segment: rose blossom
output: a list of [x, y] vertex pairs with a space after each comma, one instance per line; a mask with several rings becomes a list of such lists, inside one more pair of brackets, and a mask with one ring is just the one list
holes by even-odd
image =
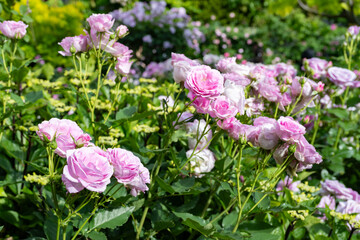
[[348, 87], [346, 86], [353, 87], [360, 87], [360, 81], [355, 81], [357, 77], [355, 73], [354, 72], [344, 68], [336, 67], [332, 67], [328, 69], [328, 75], [330, 80], [337, 85], [341, 87]]
[[232, 67], [235, 65], [236, 65], [236, 57], [232, 57], [230, 58], [224, 58], [222, 59], [216, 64], [216, 68], [220, 71], [225, 73], [226, 72], [230, 72]]
[[116, 42], [111, 46], [106, 46], [106, 47], [105, 51], [113, 55], [114, 57], [119, 58], [126, 59], [130, 59], [133, 51], [131, 50], [126, 46], [120, 43]]
[[110, 183], [110, 179], [113, 173], [113, 168], [109, 162], [107, 153], [97, 147], [87, 147], [74, 150], [69, 150], [67, 153], [67, 165], [65, 165], [63, 170], [62, 179], [69, 193], [77, 193], [85, 188], [91, 191], [98, 192], [105, 192], [106, 186]]
[[255, 131], [259, 134], [256, 137], [256, 145], [258, 145], [262, 148], [268, 150], [272, 149], [278, 144], [279, 138], [277, 135], [278, 127], [277, 121], [274, 119], [266, 117], [259, 117], [254, 120], [254, 127], [259, 127], [261, 131]]
[[[78, 35], [80, 36], [70, 37], [66, 37], [58, 44], [65, 50], [63, 51], [59, 51], [59, 53], [63, 56], [73, 56], [71, 55], [80, 52], [85, 52], [87, 49], [88, 44], [87, 39], [88, 39], [87, 36], [83, 35]], [[71, 52], [74, 51], [73, 53]]]
[[237, 108], [232, 101], [225, 96], [220, 96], [214, 100], [210, 103], [209, 113], [211, 117], [215, 118], [217, 117], [223, 119], [224, 119], [235, 116], [237, 114], [238, 110]]
[[100, 48], [104, 50], [105, 49], [110, 46], [112, 46], [115, 42], [116, 39], [111, 39], [110, 37], [110, 33], [105, 32], [100, 34], [101, 33], [97, 33], [94, 29], [91, 29], [90, 31], [90, 35], [85, 29], [84, 32], [86, 33], [88, 45], [92, 48], [94, 47], [98, 49]]
[[183, 54], [171, 53], [171, 65], [172, 63], [173, 67], [176, 62], [184, 61], [190, 64], [190, 66], [197, 66], [201, 65], [197, 62], [188, 58]]
[[115, 70], [119, 73], [125, 75], [129, 74], [132, 63], [132, 62], [128, 60], [130, 59], [120, 58], [119, 59], [118, 57], [117, 62], [115, 66]]
[[237, 108], [237, 109], [241, 116], [242, 115], [244, 114], [245, 97], [244, 88], [241, 86], [234, 83], [230, 81], [226, 81], [225, 83], [224, 96], [226, 96]]
[[328, 195], [326, 195], [322, 197], [318, 205], [317, 204], [317, 208], [326, 208], [327, 205], [330, 208], [328, 209], [334, 210], [335, 208], [335, 204], [336, 204], [335, 200], [332, 196]]
[[301, 190], [298, 187], [298, 185], [302, 182], [298, 181], [293, 182], [293, 179], [288, 176], [287, 176], [283, 179], [285, 180], [280, 180], [278, 184], [277, 183], [276, 191], [282, 191], [286, 188], [294, 192], [298, 192]]
[[184, 61], [178, 61], [180, 62], [175, 62], [173, 65], [174, 68], [173, 73], [173, 77], [176, 83], [184, 82], [186, 79], [189, 72], [190, 72], [191, 66], [188, 62]]
[[70, 120], [66, 119], [61, 119], [53, 118], [48, 121], [44, 121], [38, 125], [39, 129], [36, 133], [40, 138], [41, 140], [50, 141], [56, 140], [57, 148], [55, 149], [55, 153], [62, 157], [66, 157], [66, 153], [68, 150], [72, 150], [78, 147], [83, 147], [88, 145], [91, 138], [88, 134], [84, 133], [80, 127], [74, 122]]
[[127, 26], [123, 25], [121, 25], [117, 27], [116, 32], [119, 38], [120, 36], [120, 38], [123, 37], [127, 32], [128, 34], [128, 30]]
[[198, 96], [196, 97], [193, 93], [189, 92], [188, 97], [192, 102], [192, 107], [193, 105], [196, 109], [198, 113], [202, 113], [204, 114], [208, 113], [210, 104], [210, 99], [203, 97]]
[[109, 14], [92, 14], [88, 19], [87, 17], [87, 21], [89, 24], [91, 29], [95, 30], [97, 32], [106, 32], [110, 30], [114, 23], [115, 19]]
[[359, 34], [360, 30], [360, 26], [350, 26], [347, 31], [351, 36], [357, 36]]
[[280, 139], [284, 141], [288, 141], [292, 140], [296, 141], [300, 139], [300, 137], [304, 135], [306, 132], [306, 128], [292, 118], [290, 117], [285, 117], [281, 116], [278, 120], [278, 124], [279, 130], [277, 133]]
[[352, 199], [353, 199], [352, 190], [353, 189], [347, 188], [346, 189], [345, 185], [336, 180], [326, 180], [323, 182], [321, 182], [321, 186], [320, 193], [322, 195], [334, 195], [336, 198], [345, 200]]
[[263, 82], [260, 82], [258, 86], [258, 90], [261, 96], [271, 102], [276, 102], [281, 101], [282, 97], [280, 90], [278, 86], [274, 85], [267, 84]]
[[214, 155], [211, 151], [207, 149], [203, 149], [203, 150], [199, 152], [199, 151], [195, 152], [192, 157], [191, 156], [194, 150], [192, 149], [188, 151], [187, 150], [186, 155], [189, 160], [190, 156], [191, 158], [189, 164], [190, 165], [190, 169], [189, 169], [191, 173], [194, 173], [195, 177], [196, 177], [200, 178], [204, 176], [203, 172], [204, 173], [210, 172], [213, 169], [215, 165], [215, 159]]
[[185, 87], [189, 89], [191, 92], [197, 96], [206, 97], [215, 97], [219, 95], [223, 92], [224, 88], [224, 79], [220, 72], [209, 67], [204, 65], [200, 66], [196, 66], [192, 68], [187, 77], [185, 83]]
[[304, 136], [301, 136], [298, 142], [297, 141], [297, 146], [296, 150], [294, 154], [295, 158], [300, 162], [301, 162], [306, 165], [318, 164], [322, 162], [322, 158], [320, 154], [317, 153], [315, 147], [309, 143], [308, 142]]
[[329, 62], [325, 60], [318, 58], [312, 58], [310, 59], [304, 59], [304, 63], [308, 65], [309, 69], [311, 70], [313, 74], [313, 78], [317, 79], [321, 77], [326, 75], [326, 70], [327, 68], [332, 66], [332, 62], [331, 61]]
[[148, 190], [147, 183], [150, 183], [149, 173], [148, 169], [144, 167], [139, 158], [135, 156], [132, 152], [119, 148], [109, 149], [107, 151], [108, 155], [109, 153], [109, 158], [111, 163], [114, 168], [114, 175], [118, 182], [123, 184], [127, 187], [131, 188], [131, 194], [136, 197], [140, 191], [144, 192]]
[[230, 81], [236, 84], [236, 85], [247, 86], [251, 83], [251, 80], [247, 77], [243, 75], [240, 75], [236, 73], [226, 73], [222, 74], [225, 80], [226, 80], [225, 83], [228, 81]]
[[1, 23], [0, 24], [0, 30], [6, 37], [11, 38], [19, 39], [24, 37], [26, 33], [26, 30], [28, 26], [21, 21], [15, 22], [17, 21], [5, 21]]
[[[196, 145], [196, 148], [196, 149], [200, 149], [207, 148], [209, 145], [212, 138], [212, 132], [210, 126], [206, 124], [205, 120], [201, 119], [200, 121], [196, 119], [192, 122], [190, 122], [186, 123], [186, 128], [187, 132], [191, 137], [188, 138], [188, 142], [189, 148], [194, 149]], [[203, 135], [204, 135], [201, 139], [199, 138]], [[198, 143], [197, 147], [196, 144], [197, 142], [199, 142]]]

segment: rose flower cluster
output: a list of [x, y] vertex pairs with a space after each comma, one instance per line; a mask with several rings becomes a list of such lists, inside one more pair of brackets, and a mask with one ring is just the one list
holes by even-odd
[[124, 25], [120, 25], [115, 32], [110, 31], [114, 24], [114, 20], [110, 14], [92, 14], [87, 20], [90, 27], [89, 31], [84, 30], [87, 35], [81, 35], [73, 37], [67, 37], [62, 40], [59, 44], [63, 49], [63, 51], [59, 51], [60, 54], [64, 56], [71, 56], [74, 54], [81, 52], [86, 52], [91, 49], [100, 49], [110, 54], [114, 58], [116, 59], [115, 69], [118, 73], [126, 75], [130, 72], [130, 68], [132, 64], [130, 60], [132, 55], [132, 51], [126, 46], [118, 42], [117, 43], [117, 39], [122, 38], [126, 36], [128, 32], [128, 28]]
[[[307, 129], [291, 117], [281, 117], [277, 120], [273, 118], [261, 117], [254, 119], [253, 125], [243, 124], [236, 118], [237, 114], [250, 116], [262, 114], [266, 106], [276, 102], [277, 108], [290, 114], [300, 112], [312, 102], [317, 92], [321, 92], [325, 85], [321, 82], [317, 83], [309, 79], [296, 76], [296, 71], [292, 66], [282, 63], [270, 66], [259, 64], [237, 64], [235, 58], [223, 58], [216, 64], [217, 70], [192, 60], [181, 54], [172, 54], [172, 60], [174, 80], [179, 83], [183, 82], [185, 87], [189, 90], [188, 96], [198, 113], [208, 114], [217, 121], [218, 126], [228, 132], [230, 136], [236, 140], [243, 137], [254, 146], [269, 150], [274, 150], [274, 157], [278, 164], [282, 164], [287, 157], [293, 153], [290, 159], [289, 169], [291, 174], [296, 174], [296, 172], [311, 168], [313, 164], [318, 164], [322, 162], [322, 158], [304, 136]], [[294, 145], [294, 150], [289, 151], [290, 145]]]
[[48, 121], [45, 121], [38, 125], [39, 129], [37, 133], [41, 140], [50, 144], [56, 154], [67, 159], [67, 164], [63, 169], [62, 180], [66, 187], [69, 193], [77, 193], [85, 188], [91, 191], [98, 192], [104, 192], [112, 176], [116, 178], [118, 182], [124, 184], [125, 187], [130, 188], [132, 196], [137, 196], [140, 191], [144, 192], [148, 190], [147, 184], [150, 183], [150, 177], [148, 169], [144, 167], [139, 158], [129, 151], [120, 148], [108, 149], [105, 151], [90, 142], [91, 138], [88, 134], [83, 132], [79, 126], [74, 122], [70, 120], [53, 118]]

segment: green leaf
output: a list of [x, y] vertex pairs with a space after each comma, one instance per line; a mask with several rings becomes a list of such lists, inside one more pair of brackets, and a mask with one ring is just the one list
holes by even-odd
[[215, 229], [213, 225], [208, 223], [203, 219], [201, 217], [195, 216], [189, 213], [183, 213], [173, 212], [175, 215], [183, 220], [182, 224], [183, 224], [195, 230], [208, 237], [215, 233]]
[[122, 226], [125, 222], [126, 223], [130, 215], [133, 211], [135, 207], [131, 206], [132, 207], [123, 207], [115, 209], [109, 210], [102, 210], [95, 214], [94, 218], [93, 219], [90, 224], [90, 230], [97, 229], [109, 228], [113, 229], [116, 227]]
[[175, 193], [175, 191], [171, 186], [158, 176], [156, 176], [156, 181], [162, 189], [171, 194]]
[[186, 179], [182, 179], [173, 184], [172, 187], [175, 191], [181, 193], [181, 192], [185, 192], [189, 191], [191, 187], [193, 187], [195, 183], [195, 179], [193, 178], [184, 178]]
[[47, 218], [46, 218], [44, 226], [44, 231], [47, 238], [47, 239], [54, 240], [56, 239], [57, 229], [57, 217], [51, 213]]
[[44, 64], [42, 68], [42, 72], [45, 76], [47, 80], [49, 80], [53, 77], [55, 73], [54, 72], [54, 67], [49, 63], [45, 63], [47, 64]]
[[3, 211], [2, 209], [0, 216], [1, 219], [8, 223], [13, 225], [17, 227], [20, 227], [20, 224], [19, 213], [16, 212], [12, 210]]
[[127, 119], [134, 115], [137, 110], [137, 108], [133, 106], [130, 106], [126, 107], [118, 111], [116, 115], [116, 120]]
[[15, 94], [11, 93], [10, 94], [11, 99], [13, 99], [16, 103], [18, 106], [23, 106], [24, 104], [23, 100], [22, 99], [22, 98]]
[[93, 231], [89, 233], [85, 233], [84, 236], [89, 238], [93, 240], [107, 240], [107, 238], [105, 234], [106, 233], [101, 232]]
[[342, 119], [348, 119], [349, 117], [349, 113], [346, 109], [338, 108], [334, 108], [332, 109], [327, 109], [327, 112], [333, 114], [339, 118]]
[[31, 92], [25, 95], [25, 98], [27, 102], [34, 102], [38, 100], [39, 99], [43, 98], [43, 91], [38, 91], [34, 92]]

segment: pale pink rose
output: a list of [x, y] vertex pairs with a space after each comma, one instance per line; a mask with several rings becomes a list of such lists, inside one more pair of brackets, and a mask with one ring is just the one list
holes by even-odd
[[247, 77], [243, 75], [240, 75], [236, 73], [224, 73], [226, 74], [222, 74], [225, 80], [226, 80], [225, 83], [228, 81], [233, 82], [238, 85], [244, 86], [248, 86], [251, 82], [251, 80]]
[[59, 44], [63, 49], [65, 51], [59, 51], [59, 53], [63, 56], [71, 56], [76, 53], [81, 52], [85, 52], [87, 49], [88, 44], [87, 39], [88, 39], [87, 36], [83, 35], [78, 35], [80, 36], [70, 37], [65, 37]]
[[114, 175], [118, 182], [123, 184], [125, 185], [134, 179], [139, 173], [139, 169], [142, 164], [139, 158], [137, 157], [131, 152], [127, 150], [119, 148], [114, 148], [116, 149], [107, 149], [107, 154], [108, 152], [110, 162], [114, 168]]
[[146, 193], [144, 192], [149, 190], [147, 186], [150, 182], [150, 174], [148, 169], [142, 165], [141, 165], [139, 169], [139, 174], [135, 176], [135, 177], [131, 182], [127, 183], [127, 185], [126, 186], [131, 189], [131, 195], [135, 197], [141, 192]]
[[310, 59], [304, 59], [304, 64], [307, 64], [309, 68], [310, 69], [305, 69], [311, 71], [313, 75], [313, 78], [317, 79], [326, 75], [326, 69], [332, 66], [332, 62], [331, 61], [329, 62], [325, 60], [317, 58], [312, 58]]
[[5, 21], [1, 23], [0, 24], [0, 30], [2, 33], [4, 35], [9, 38], [21, 39], [22, 38], [25, 36], [28, 25], [25, 24], [21, 21], [15, 22], [17, 21]]
[[285, 117], [281, 116], [278, 120], [278, 127], [279, 131], [277, 133], [280, 139], [284, 141], [289, 141], [291, 140], [296, 141], [300, 139], [306, 132], [306, 130], [304, 126], [303, 126], [292, 118], [290, 117]]
[[332, 67], [328, 69], [328, 76], [331, 81], [338, 86], [343, 87], [360, 87], [360, 81], [355, 81], [357, 77], [355, 73], [354, 72], [344, 68], [336, 67]]
[[189, 166], [185, 167], [198, 178], [200, 178], [204, 176], [203, 172], [204, 173], [208, 173], [214, 168], [215, 164], [215, 157], [213, 153], [208, 149], [204, 149], [201, 151], [196, 151], [192, 156], [192, 152], [195, 150], [191, 149], [185, 153], [188, 159], [191, 157], [190, 161], [189, 162]]
[[308, 142], [304, 136], [301, 136], [298, 142], [297, 141], [297, 146], [296, 150], [294, 154], [295, 158], [300, 162], [301, 162], [306, 165], [308, 164], [310, 165], [314, 164], [318, 164], [322, 162], [322, 158], [320, 154], [317, 153], [315, 147], [309, 143]]
[[109, 31], [112, 27], [114, 23], [115, 19], [109, 14], [92, 14], [88, 19], [87, 17], [87, 21], [89, 24], [91, 29], [96, 31], [97, 32], [105, 32]]
[[285, 106], [287, 106], [291, 104], [292, 103], [292, 99], [290, 95], [290, 93], [286, 92], [282, 94], [282, 97], [279, 103], [279, 109], [285, 112], [286, 110], [285, 111]]
[[197, 62], [188, 58], [183, 54], [171, 53], [171, 65], [172, 63], [173, 67], [176, 62], [184, 61], [189, 63], [191, 67], [192, 66], [197, 66], [201, 65]]
[[[179, 120], [178, 118], [178, 123], [186, 122], [187, 121], [191, 119], [191, 117], [192, 119], [194, 115], [192, 113], [188, 112], [181, 112], [183, 113], [179, 113], [178, 116]], [[172, 123], [175, 124], [175, 122]]]
[[205, 120], [201, 119], [200, 121], [196, 119], [192, 122], [190, 122], [186, 123], [186, 126], [187, 134], [192, 136], [188, 138], [188, 145], [190, 149], [195, 149], [195, 147], [199, 150], [204, 148], [208, 148], [209, 145], [212, 138], [212, 132], [210, 126], [211, 125], [207, 125]]
[[245, 103], [244, 108], [247, 116], [250, 117], [254, 115], [260, 115], [265, 109], [264, 104], [260, 99], [252, 98], [247, 98], [245, 101]]
[[121, 25], [117, 27], [116, 32], [119, 38], [125, 37], [123, 36], [128, 33], [129, 30], [128, 30], [127, 26], [123, 25]]
[[106, 186], [110, 183], [110, 179], [113, 174], [113, 168], [109, 162], [107, 153], [97, 147], [85, 147], [75, 150], [71, 150], [67, 152], [67, 165], [64, 166], [62, 177], [62, 180], [66, 187], [69, 193], [77, 193], [85, 188], [91, 191], [98, 192], [105, 192]]
[[128, 60], [131, 58], [132, 54], [133, 51], [131, 50], [126, 46], [120, 43], [116, 42], [111, 46], [107, 46], [105, 49], [105, 51], [109, 53], [113, 56], [117, 58], [122, 58], [120, 59]]
[[258, 90], [260, 95], [266, 99], [271, 102], [277, 102], [281, 101], [282, 97], [279, 87], [277, 85], [273, 85], [267, 84], [263, 82], [260, 82], [258, 85]]
[[[345, 202], [339, 202], [338, 207], [337, 205], [336, 211], [341, 213], [344, 214], [357, 214], [355, 218], [355, 220], [359, 222], [360, 220], [360, 201], [348, 200]], [[347, 223], [348, 228], [352, 230], [355, 227], [351, 225], [350, 224], [350, 223]]]
[[344, 187], [346, 186], [345, 185], [336, 180], [326, 180], [323, 182], [321, 182], [321, 186], [320, 193], [322, 195], [332, 195], [336, 197], [337, 199], [341, 199], [346, 200], [353, 199], [353, 194], [352, 196], [353, 190], [349, 188]]
[[119, 58], [118, 57], [117, 62], [115, 66], [115, 70], [119, 73], [125, 75], [129, 74], [131, 66], [133, 62], [128, 60], [128, 59]]
[[349, 27], [347, 32], [352, 36], [357, 36], [359, 34], [360, 30], [360, 26], [351, 26]]
[[224, 90], [224, 79], [220, 72], [209, 67], [204, 65], [198, 66], [193, 67], [187, 77], [185, 83], [185, 87], [190, 90], [193, 94], [197, 96], [213, 98], [219, 96]]
[[329, 195], [326, 195], [322, 197], [318, 205], [317, 204], [317, 208], [326, 208], [327, 205], [331, 210], [335, 210], [335, 204], [336, 206], [335, 198], [333, 198], [333, 197]]
[[286, 188], [294, 192], [300, 192], [300, 188], [299, 190], [298, 185], [302, 182], [298, 181], [295, 181], [294, 183], [293, 179], [288, 176], [287, 176], [283, 179], [285, 180], [280, 180], [276, 187], [276, 190], [277, 192], [282, 191]]
[[242, 115], [244, 114], [245, 97], [244, 88], [240, 85], [235, 84], [235, 83], [230, 81], [226, 81], [225, 84], [224, 93], [223, 93], [236, 107], [241, 116]]
[[176, 83], [185, 82], [186, 79], [191, 69], [191, 64], [190, 64], [186, 61], [178, 61], [173, 64], [174, 68], [173, 73], [173, 77]]
[[226, 72], [230, 72], [232, 67], [235, 65], [236, 65], [236, 57], [232, 57], [230, 58], [224, 58], [219, 61], [216, 65], [216, 68], [220, 71], [226, 73]]
[[98, 49], [100, 48], [104, 50], [108, 47], [113, 45], [115, 43], [115, 39], [111, 39], [110, 37], [110, 33], [105, 32], [103, 33], [96, 32], [95, 30], [91, 29], [90, 31], [90, 35], [87, 31], [84, 30], [86, 34], [89, 47]]
[[[41, 140], [46, 141], [51, 141], [56, 140], [57, 148], [55, 149], [55, 153], [62, 157], [66, 157], [66, 151], [71, 150], [88, 145], [91, 138], [88, 134], [84, 133], [78, 125], [74, 122], [70, 120], [66, 119], [61, 119], [53, 118], [48, 121], [44, 121], [38, 125], [39, 129], [37, 133]], [[46, 139], [44, 139], [44, 135]]]
[[297, 70], [291, 65], [284, 63], [277, 63], [275, 66], [275, 70], [278, 76], [279, 75], [284, 75], [291, 76], [293, 79], [296, 76]]
[[[312, 81], [310, 79], [303, 77], [295, 77], [292, 82], [292, 84], [290, 88], [291, 94], [294, 99], [296, 99], [297, 96], [300, 95], [302, 88], [302, 96], [304, 96], [306, 97], [311, 95], [313, 90], [311, 85]], [[299, 81], [305, 81], [305, 82], [302, 87]]]
[[254, 120], [254, 127], [257, 127], [261, 130], [255, 132], [259, 135], [256, 136], [255, 145], [259, 146], [264, 149], [268, 150], [272, 149], [278, 144], [279, 138], [277, 135], [278, 127], [277, 121], [274, 119], [266, 117], [259, 117]]
[[225, 96], [220, 96], [218, 97], [210, 103], [209, 113], [211, 117], [216, 118], [224, 119], [228, 118], [233, 117], [237, 114], [238, 110], [238, 109], [235, 105], [230, 99]]

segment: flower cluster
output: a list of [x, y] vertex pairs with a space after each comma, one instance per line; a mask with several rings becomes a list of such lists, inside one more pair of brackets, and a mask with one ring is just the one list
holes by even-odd
[[[345, 187], [345, 185], [336, 180], [326, 180], [321, 182], [321, 186], [320, 193], [322, 196], [321, 200], [317, 207], [320, 208], [324, 208], [327, 206], [331, 209], [341, 214], [350, 215], [355, 214], [355, 220], [358, 221], [360, 220], [360, 194], [352, 189]], [[351, 224], [349, 224], [349, 227], [352, 228]], [[326, 219], [323, 216], [322, 219]], [[336, 207], [337, 201], [338, 203]]]
[[87, 20], [90, 27], [89, 32], [85, 31], [86, 35], [81, 35], [73, 37], [67, 37], [62, 40], [59, 44], [63, 49], [63, 51], [59, 51], [60, 54], [64, 56], [72, 56], [73, 54], [90, 51], [88, 50], [93, 49], [100, 49], [104, 51], [109, 54], [112, 58], [116, 59], [115, 70], [119, 73], [125, 75], [129, 73], [132, 63], [130, 59], [132, 55], [132, 51], [126, 46], [118, 42], [117, 43], [117, 39], [122, 38], [127, 34], [128, 30], [126, 26], [121, 25], [117, 28], [115, 32], [111, 31], [115, 21], [110, 14], [92, 14]]
[[55, 118], [40, 123], [37, 133], [41, 140], [48, 143], [52, 146], [56, 142], [56, 147], [55, 152], [61, 157], [66, 157], [67, 163], [63, 169], [62, 180], [66, 187], [69, 193], [77, 193], [85, 188], [91, 191], [98, 192], [104, 192], [107, 186], [110, 182], [110, 178], [114, 175], [118, 182], [123, 184], [130, 189], [133, 196], [137, 196], [140, 191], [144, 192], [148, 190], [147, 184], [151, 182], [148, 169], [143, 166], [139, 158], [135, 156], [130, 152], [121, 148], [109, 149], [105, 151], [91, 143], [90, 144], [91, 137], [82, 131], [80, 127], [73, 121], [65, 119], [60, 120]]

